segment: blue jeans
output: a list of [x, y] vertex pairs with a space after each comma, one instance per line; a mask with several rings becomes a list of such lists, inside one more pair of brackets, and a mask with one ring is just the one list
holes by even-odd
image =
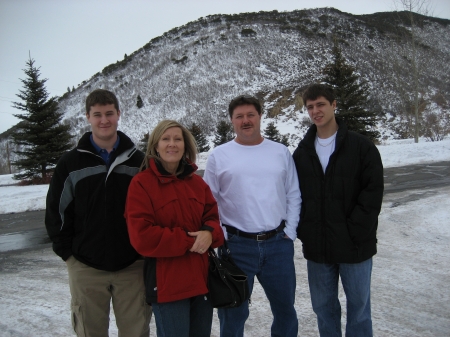
[[[264, 241], [260, 241], [229, 234], [227, 243], [234, 261], [248, 276], [249, 292], [252, 293], [255, 275], [257, 277], [267, 296], [274, 317], [271, 328], [271, 336], [288, 337], [296, 337], [298, 332], [298, 321], [296, 311], [294, 307], [296, 282], [295, 268], [293, 259], [294, 253], [293, 241], [285, 236], [282, 230], [276, 236]], [[248, 301], [236, 308], [218, 309], [218, 315], [220, 322], [220, 337], [241, 337], [244, 333], [244, 325], [249, 315], [249, 305]]]
[[347, 301], [347, 317], [346, 332], [345, 336], [350, 337], [358, 337], [373, 336], [371, 315], [370, 292], [372, 265], [372, 258], [360, 263], [350, 264], [324, 264], [307, 261], [308, 275], [312, 306], [317, 316], [318, 328], [321, 336], [342, 336], [341, 327], [341, 306], [338, 297], [338, 284], [340, 275]]
[[206, 295], [202, 295], [178, 301], [163, 303], [152, 303], [153, 310], [157, 331], [157, 337], [210, 337], [212, 324], [213, 308], [209, 300]]

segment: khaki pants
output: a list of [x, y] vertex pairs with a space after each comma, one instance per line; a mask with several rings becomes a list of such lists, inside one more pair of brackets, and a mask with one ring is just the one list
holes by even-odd
[[72, 323], [74, 330], [78, 337], [108, 337], [110, 307], [111, 299], [120, 337], [148, 337], [150, 333], [149, 325], [152, 313], [151, 307], [145, 303], [145, 289], [143, 279], [143, 260], [138, 260], [130, 266], [117, 272], [109, 272], [95, 269], [80, 262], [72, 256], [66, 261], [68, 269], [71, 298]]

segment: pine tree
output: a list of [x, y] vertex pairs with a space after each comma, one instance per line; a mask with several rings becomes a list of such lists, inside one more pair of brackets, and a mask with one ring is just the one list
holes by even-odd
[[47, 183], [50, 177], [52, 170], [63, 153], [71, 148], [71, 136], [68, 131], [71, 127], [60, 123], [63, 115], [58, 109], [57, 97], [48, 98], [49, 95], [45, 87], [45, 83], [48, 79], [40, 79], [40, 68], [36, 68], [34, 64], [35, 61], [30, 57], [26, 64], [28, 68], [24, 69], [27, 79], [21, 79], [24, 88], [17, 95], [23, 102], [13, 102], [13, 107], [25, 112], [21, 114], [15, 114], [14, 116], [22, 120], [17, 125], [17, 130], [12, 136], [15, 144], [19, 145], [21, 150], [16, 151], [20, 158], [13, 163], [21, 173], [14, 175], [14, 179], [36, 182]]
[[374, 141], [379, 137], [379, 132], [372, 129], [376, 126], [377, 118], [376, 113], [365, 110], [368, 103], [368, 87], [367, 82], [362, 81], [356, 73], [354, 68], [347, 64], [343, 56], [336, 39], [332, 50], [333, 58], [333, 62], [325, 66], [323, 70], [324, 77], [322, 81], [333, 87], [336, 96], [337, 104], [336, 114], [339, 119], [343, 120], [349, 129], [359, 133], [365, 135]]
[[142, 99], [140, 95], [137, 96], [137, 101], [136, 105], [139, 109], [143, 107], [144, 104]]
[[215, 146], [216, 147], [229, 141], [233, 139], [234, 139], [234, 135], [233, 128], [231, 124], [224, 120], [221, 120], [217, 125], [215, 138], [213, 142]]
[[148, 131], [147, 133], [145, 133], [143, 137], [140, 141], [139, 145], [139, 149], [143, 152], [146, 153], [148, 145], [149, 135]]
[[264, 132], [264, 137], [268, 139], [277, 142], [279, 142], [280, 138], [280, 134], [277, 128], [274, 123], [275, 122], [269, 122]]
[[201, 129], [196, 123], [192, 123], [191, 128], [190, 126], [189, 130], [194, 137], [196, 141], [197, 145], [197, 149], [199, 153], [209, 151], [210, 147], [206, 138], [202, 130]]
[[280, 139], [280, 143], [286, 146], [287, 147], [289, 147], [290, 143], [289, 144], [289, 139], [288, 135], [284, 134], [285, 135], [282, 135]]
[[269, 122], [264, 132], [264, 136], [268, 139], [273, 141], [278, 142], [288, 147], [289, 146], [288, 137], [287, 135], [281, 135], [278, 130], [274, 123], [275, 122]]

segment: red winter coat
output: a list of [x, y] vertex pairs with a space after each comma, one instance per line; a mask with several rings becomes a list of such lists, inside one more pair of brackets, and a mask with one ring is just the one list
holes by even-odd
[[166, 172], [151, 159], [149, 168], [137, 174], [131, 181], [128, 192], [125, 213], [131, 243], [138, 253], [146, 257], [144, 275], [146, 290], [146, 298], [148, 303], [156, 302], [160, 303], [180, 300], [208, 293], [207, 285], [208, 259], [207, 253], [201, 254], [189, 252], [196, 238], [188, 236], [187, 232], [195, 232], [202, 229], [211, 230], [213, 238], [212, 247], [217, 247], [223, 244], [224, 236], [219, 222], [218, 207], [209, 187], [202, 178], [194, 173], [197, 168], [195, 164], [186, 165], [185, 171], [177, 177]]

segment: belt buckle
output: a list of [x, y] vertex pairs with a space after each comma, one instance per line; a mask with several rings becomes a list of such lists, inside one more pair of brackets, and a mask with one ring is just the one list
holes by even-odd
[[264, 233], [262, 234], [257, 234], [257, 236], [256, 240], [259, 241], [263, 241], [266, 239], [262, 238], [260, 240], [260, 236], [263, 237], [267, 234]]

